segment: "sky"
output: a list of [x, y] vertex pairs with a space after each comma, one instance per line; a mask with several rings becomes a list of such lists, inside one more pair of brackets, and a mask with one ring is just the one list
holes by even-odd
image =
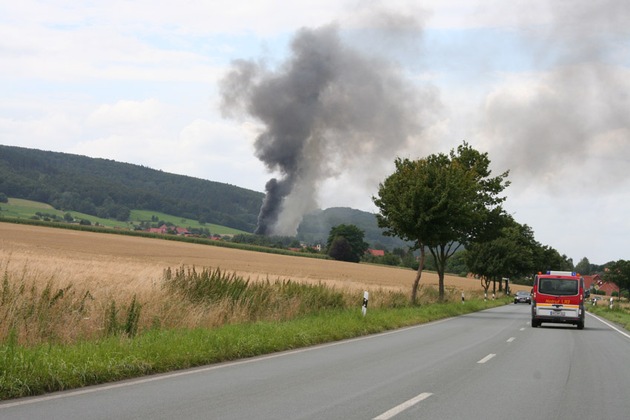
[[446, 153], [465, 141], [490, 157], [494, 176], [510, 170], [505, 208], [520, 223], [532, 227], [536, 240], [579, 262], [585, 256], [594, 265], [630, 257], [630, 62], [630, 3], [626, 0], [484, 0], [370, 1], [308, 0], [291, 2], [195, 0], [176, 2], [158, 0], [0, 1], [0, 144], [106, 158], [265, 192], [272, 178], [276, 189], [284, 191], [281, 217], [294, 225], [305, 210], [342, 206], [377, 212], [372, 200], [380, 183], [393, 172], [395, 157], [418, 159], [436, 153]]

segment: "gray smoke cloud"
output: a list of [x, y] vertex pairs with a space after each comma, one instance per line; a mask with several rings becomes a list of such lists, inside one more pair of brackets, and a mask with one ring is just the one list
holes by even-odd
[[[221, 109], [224, 116], [233, 117], [243, 114], [253, 117], [262, 123], [262, 129], [255, 141], [255, 155], [265, 164], [269, 171], [279, 173], [279, 178], [273, 178], [266, 184], [266, 195], [259, 214], [257, 234], [294, 235], [304, 214], [317, 208], [317, 193], [323, 181], [343, 173], [346, 167], [359, 164], [366, 168], [381, 165], [383, 161], [392, 162], [397, 151], [409, 144], [422, 131], [421, 116], [439, 104], [432, 88], [420, 89], [406, 77], [404, 71], [396, 62], [351, 46], [342, 39], [340, 28], [336, 24], [313, 29], [305, 28], [298, 31], [292, 40], [290, 56], [277, 68], [268, 68], [263, 61], [237, 60], [219, 84], [222, 97]], [[387, 25], [381, 25], [378, 30], [386, 30]], [[409, 39], [409, 30], [404, 35]], [[407, 28], [413, 27], [407, 22]]]
[[[509, 86], [497, 90], [490, 95], [483, 110], [484, 118], [480, 138], [489, 139], [494, 145], [493, 155], [501, 167], [510, 169], [514, 177], [527, 180], [520, 185], [544, 186], [553, 193], [573, 188], [586, 192], [609, 187], [627, 181], [627, 169], [630, 164], [630, 15], [630, 2], [623, 0], [606, 0], [597, 2], [579, 0], [567, 2], [548, 2], [553, 22], [545, 33], [529, 27], [527, 44], [532, 50], [533, 61], [539, 65], [537, 76], [526, 75], [518, 83], [526, 82], [526, 88], [513, 89]], [[567, 183], [570, 178], [578, 179], [572, 184]]]

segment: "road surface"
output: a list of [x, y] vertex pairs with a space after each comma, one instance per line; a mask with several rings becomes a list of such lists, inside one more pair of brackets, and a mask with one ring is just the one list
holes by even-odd
[[529, 326], [529, 304], [506, 306], [406, 329], [304, 349], [122, 382], [0, 403], [0, 419], [348, 419], [592, 419], [627, 419], [630, 409], [630, 335], [589, 314], [585, 329], [579, 332], [574, 326], [548, 325], [534, 329]]

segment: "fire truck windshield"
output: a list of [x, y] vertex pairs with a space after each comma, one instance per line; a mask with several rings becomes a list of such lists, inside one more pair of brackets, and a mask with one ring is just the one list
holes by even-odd
[[571, 279], [549, 278], [542, 278], [539, 285], [538, 292], [540, 293], [558, 296], [578, 295], [578, 281]]

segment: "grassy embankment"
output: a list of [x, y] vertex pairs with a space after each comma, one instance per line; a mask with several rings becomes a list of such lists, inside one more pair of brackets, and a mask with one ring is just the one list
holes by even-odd
[[320, 284], [302, 284], [285, 280], [251, 282], [233, 274], [206, 269], [200, 271], [184, 267], [166, 270], [160, 282], [149, 293], [119, 299], [70, 284], [62, 286], [50, 279], [42, 285], [41, 279], [33, 279], [27, 265], [18, 274], [4, 263], [0, 296], [0, 368], [0, 400], [56, 391], [296, 348], [378, 332], [476, 311], [507, 303], [503, 300], [485, 302], [479, 297], [469, 295], [465, 304], [460, 303], [458, 294], [452, 292], [446, 303], [435, 303], [436, 293], [432, 287], [421, 290], [421, 306], [412, 307], [407, 304], [407, 294], [380, 290], [372, 292], [367, 316], [363, 317], [360, 310], [361, 294], [355, 290], [338, 289]]
[[610, 309], [608, 304], [599, 304], [595, 306], [588, 306], [587, 310], [592, 313], [615, 323], [625, 329], [630, 331], [630, 305], [628, 302], [624, 301], [619, 302], [617, 298], [614, 299], [613, 309]]

